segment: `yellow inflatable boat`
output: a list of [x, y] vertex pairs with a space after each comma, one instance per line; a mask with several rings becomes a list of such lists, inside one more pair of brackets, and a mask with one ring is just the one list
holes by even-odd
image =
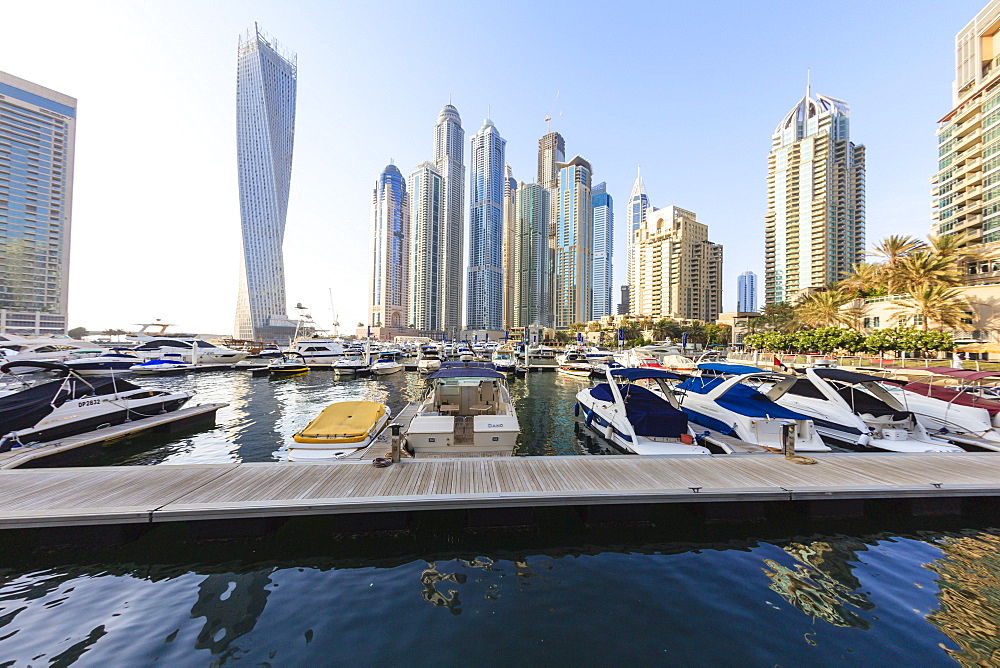
[[389, 422], [391, 416], [387, 406], [378, 402], [368, 401], [345, 401], [332, 404], [326, 408], [302, 430], [293, 436], [295, 443], [289, 450], [289, 460], [324, 460], [341, 458], [353, 452], [366, 447], [376, 438]]

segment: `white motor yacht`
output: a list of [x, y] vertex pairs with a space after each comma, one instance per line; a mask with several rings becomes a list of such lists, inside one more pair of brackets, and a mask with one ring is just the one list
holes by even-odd
[[[13, 334], [5, 333], [0, 335], [0, 361], [28, 361], [35, 360], [61, 362], [70, 359], [100, 355], [104, 350], [85, 341], [76, 340], [66, 337], [26, 337]], [[33, 370], [26, 367], [20, 373], [28, 373]]]
[[422, 346], [419, 352], [416, 365], [419, 373], [424, 374], [431, 373], [439, 369], [442, 363], [438, 348], [431, 346]]
[[128, 371], [130, 367], [143, 361], [134, 352], [126, 348], [115, 348], [92, 357], [85, 357], [67, 360], [63, 363], [81, 376], [106, 375], [116, 372]]
[[8, 451], [13, 447], [35, 442], [44, 442], [88, 432], [107, 425], [114, 425], [177, 410], [194, 395], [190, 392], [172, 392], [143, 388], [115, 376], [85, 379], [64, 364], [36, 360], [9, 362], [0, 366], [0, 372], [12, 374], [20, 367], [59, 373], [60, 377], [53, 381], [23, 384], [23, 389], [0, 396], [0, 452]]
[[512, 456], [520, 429], [513, 403], [503, 374], [483, 366], [466, 366], [459, 363], [448, 363], [429, 375], [427, 391], [407, 429], [405, 436], [407, 447], [418, 457]]
[[297, 353], [307, 365], [331, 365], [345, 357], [344, 347], [340, 343], [330, 339], [310, 338], [301, 338], [295, 341], [292, 352]]
[[177, 353], [166, 353], [163, 356], [146, 360], [128, 367], [129, 371], [142, 375], [165, 375], [185, 373], [195, 367], [192, 363], [184, 361], [181, 354]]
[[371, 365], [370, 369], [372, 374], [381, 375], [387, 375], [396, 373], [402, 371], [404, 366], [396, 357], [398, 353], [394, 351], [385, 351], [380, 353], [378, 357]]
[[905, 382], [835, 368], [813, 367], [804, 370], [804, 374], [776, 400], [780, 405], [810, 417], [821, 435], [852, 448], [871, 448], [896, 452], [963, 452], [961, 448], [934, 439], [901, 400], [905, 400], [905, 395], [895, 395], [884, 388], [883, 383], [901, 384]]
[[148, 337], [132, 350], [143, 359], [163, 358], [166, 354], [179, 355], [181, 360], [190, 364], [236, 364], [248, 356], [248, 352], [234, 350], [217, 346], [201, 339], [193, 338], [159, 337]]
[[[700, 375], [688, 378], [673, 389], [681, 409], [687, 414], [691, 422], [722, 434], [772, 449], [782, 449], [782, 433], [784, 425], [794, 424], [795, 451], [823, 452], [831, 450], [822, 440], [809, 416], [776, 403], [798, 379], [793, 375], [769, 372], [747, 365], [708, 363], [698, 365]], [[766, 386], [766, 391], [760, 389], [762, 385]]]
[[493, 352], [491, 360], [496, 370], [502, 373], [507, 373], [512, 372], [516, 369], [517, 359], [513, 348], [507, 347], [499, 347]]
[[[687, 415], [677, 405], [666, 382], [680, 380], [677, 375], [658, 369], [621, 368], [608, 370], [606, 376], [607, 382], [580, 390], [576, 396], [578, 413], [582, 409], [586, 425], [626, 452], [643, 455], [711, 455], [710, 449], [695, 444], [694, 433], [689, 427]], [[661, 386], [659, 394], [634, 383], [639, 380], [653, 382]]]

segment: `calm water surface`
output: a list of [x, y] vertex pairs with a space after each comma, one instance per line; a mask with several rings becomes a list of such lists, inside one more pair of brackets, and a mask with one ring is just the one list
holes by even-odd
[[[114, 548], [0, 549], [0, 666], [387, 665], [711, 665], [715, 666], [1000, 665], [1000, 530], [963, 524], [931, 528], [823, 525], [767, 538], [748, 536], [754, 525], [683, 528], [667, 523], [595, 530], [578, 527], [480, 533], [419, 525], [412, 533], [361, 538], [334, 534], [319, 520], [301, 520], [258, 540], [192, 541], [177, 527], [162, 527], [133, 543]], [[275, 381], [235, 374], [204, 374], [156, 381], [162, 386], [195, 388], [199, 402], [229, 401], [215, 428], [169, 440], [144, 440], [98, 463], [145, 464], [282, 460], [291, 435], [332, 400], [374, 398], [397, 410], [420, 394], [421, 379], [413, 372], [378, 380], [337, 381], [316, 371], [305, 377]], [[519, 453], [565, 455], [582, 453], [573, 435], [572, 397], [587, 383], [547, 373], [511, 382], [524, 432]]]

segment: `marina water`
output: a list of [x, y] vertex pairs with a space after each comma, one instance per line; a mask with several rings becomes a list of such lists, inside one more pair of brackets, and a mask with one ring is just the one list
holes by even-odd
[[[6, 549], [0, 553], [0, 666], [127, 665], [435, 665], [627, 664], [638, 665], [996, 665], [1000, 656], [1000, 530], [955, 517], [949, 520], [893, 520], [890, 527], [869, 521], [817, 521], [785, 529], [734, 523], [690, 528], [661, 524], [537, 527], [514, 530], [460, 530], [427, 519], [410, 534], [331, 535], [319, 521], [297, 520], [260, 539], [189, 541], [181, 527], [162, 527], [134, 542], [107, 548]], [[423, 381], [413, 372], [375, 380], [333, 381], [327, 373], [275, 381], [239, 374], [207, 374], [157, 380], [155, 384], [196, 389], [200, 402], [229, 401], [214, 430], [132, 443], [89, 464], [163, 465], [193, 463], [282, 460], [291, 435], [332, 400], [363, 398], [384, 401], [395, 411], [419, 395]], [[540, 373], [510, 383], [524, 433], [518, 453], [577, 456], [589, 451], [573, 435], [572, 399], [585, 382]]]

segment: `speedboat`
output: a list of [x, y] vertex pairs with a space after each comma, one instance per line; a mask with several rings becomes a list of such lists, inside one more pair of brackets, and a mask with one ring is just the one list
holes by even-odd
[[405, 435], [407, 447], [418, 457], [512, 456], [520, 428], [504, 375], [494, 369], [486, 368], [486, 363], [472, 363], [468, 366], [447, 364], [429, 375], [426, 393], [408, 427]]
[[513, 349], [508, 347], [498, 347], [492, 355], [492, 362], [496, 370], [502, 373], [509, 373], [515, 370], [517, 362]]
[[625, 368], [619, 363], [613, 360], [596, 364], [592, 367], [592, 375], [604, 378], [609, 370]]
[[[681, 409], [687, 414], [691, 422], [711, 430], [771, 449], [781, 449], [783, 426], [794, 424], [795, 446], [796, 451], [823, 452], [831, 450], [822, 440], [810, 416], [776, 403], [798, 379], [793, 375], [769, 372], [747, 365], [712, 363], [698, 364], [699, 376], [689, 377], [673, 389]], [[761, 386], [767, 386], [767, 392], [761, 391]]]
[[558, 367], [557, 372], [563, 375], [588, 378], [592, 375], [593, 366], [589, 361], [568, 361], [563, 363]]
[[[304, 362], [301, 354], [295, 353], [285, 353], [282, 357], [274, 360], [265, 367], [258, 369], [254, 369], [251, 373], [256, 376], [261, 376], [266, 375], [274, 378], [298, 376], [303, 375], [309, 372], [309, 366]], [[296, 357], [300, 359], [292, 359]]]
[[437, 348], [430, 346], [423, 346], [420, 350], [417, 362], [417, 371], [423, 374], [430, 373], [440, 368], [441, 364], [441, 359]]
[[587, 360], [593, 364], [597, 364], [610, 362], [614, 360], [614, 352], [608, 349], [597, 346], [592, 346], [585, 349], [584, 351]]
[[397, 352], [382, 352], [371, 366], [371, 373], [378, 375], [386, 375], [396, 373], [403, 370], [404, 365], [396, 359]]
[[962, 452], [961, 448], [944, 443], [931, 437], [912, 411], [905, 405], [905, 395], [895, 395], [884, 388], [885, 383], [901, 385], [907, 382], [834, 368], [812, 367], [804, 369], [804, 373], [776, 401], [782, 406], [810, 417], [821, 435], [851, 448], [860, 449], [871, 448], [896, 452]]
[[184, 361], [182, 355], [178, 353], [166, 353], [162, 357], [150, 359], [128, 367], [128, 370], [141, 375], [168, 374], [177, 374], [186, 372], [194, 367], [192, 363]]
[[65, 360], [64, 364], [81, 376], [104, 375], [116, 372], [127, 371], [134, 365], [141, 362], [140, 358], [128, 348], [115, 348], [96, 356]]
[[[621, 368], [608, 370], [606, 377], [608, 382], [580, 390], [576, 395], [578, 415], [582, 409], [586, 425], [626, 452], [643, 455], [709, 455], [712, 451], [695, 443], [694, 435], [689, 426], [687, 414], [678, 407], [666, 382], [681, 380], [676, 374], [656, 369]], [[660, 394], [635, 383], [639, 380], [652, 382], [660, 386]]]
[[322, 461], [342, 458], [368, 446], [382, 431], [390, 420], [389, 408], [384, 404], [372, 401], [344, 401], [331, 404], [305, 427], [293, 436], [295, 443], [289, 450], [289, 461]]
[[331, 369], [336, 376], [352, 376], [364, 374], [369, 372], [371, 368], [367, 356], [349, 356], [335, 362], [331, 365]]
[[16, 445], [48, 441], [84, 433], [103, 427], [177, 410], [194, 395], [190, 392], [171, 392], [144, 388], [114, 376], [85, 379], [64, 364], [42, 361], [13, 361], [0, 366], [0, 372], [11, 374], [19, 367], [59, 373], [59, 379], [34, 384], [24, 383], [23, 389], [0, 397], [0, 452], [8, 451]]
[[[62, 362], [68, 359], [93, 356], [103, 352], [91, 344], [66, 337], [26, 337], [13, 334], [5, 333], [0, 335], [0, 361], [19, 361], [38, 360], [56, 362]], [[24, 368], [18, 373], [30, 373], [35, 370], [28, 368]]]

